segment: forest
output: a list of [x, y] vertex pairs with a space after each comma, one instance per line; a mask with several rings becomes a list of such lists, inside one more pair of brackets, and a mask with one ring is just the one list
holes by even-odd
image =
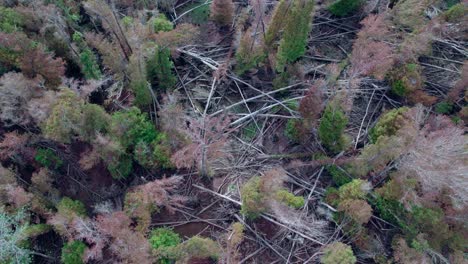
[[468, 255], [468, 83], [468, 0], [0, 0], [0, 264], [95, 264], [211, 264], [355, 264], [468, 264]]

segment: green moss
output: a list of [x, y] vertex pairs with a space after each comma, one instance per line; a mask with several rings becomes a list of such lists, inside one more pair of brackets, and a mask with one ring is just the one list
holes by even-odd
[[436, 104], [435, 109], [434, 109], [436, 113], [441, 114], [450, 114], [453, 110], [453, 104], [449, 102], [443, 101]]
[[326, 165], [326, 170], [329, 172], [332, 177], [332, 179], [335, 184], [335, 185], [339, 187], [352, 181], [352, 178], [347, 175], [344, 171], [337, 166], [335, 165], [328, 165], [327, 167]]
[[369, 135], [372, 143], [376, 143], [379, 137], [384, 136], [393, 136], [401, 128], [407, 118], [403, 115], [410, 109], [407, 107], [399, 107], [401, 108], [394, 109], [382, 115], [377, 123], [370, 131]]
[[350, 14], [357, 11], [361, 7], [364, 2], [363, 0], [338, 0], [330, 5], [328, 8], [329, 11], [336, 16], [338, 16], [342, 17]]
[[54, 151], [48, 148], [38, 148], [36, 152], [35, 159], [38, 163], [47, 168], [52, 169], [56, 169], [60, 168], [63, 164], [63, 161], [56, 155]]
[[74, 214], [84, 217], [87, 215], [86, 209], [84, 205], [81, 201], [75, 200], [72, 199], [68, 197], [64, 197], [57, 205], [57, 209], [60, 214], [64, 216], [70, 216]]
[[304, 206], [305, 202], [304, 197], [300, 196], [297, 196], [285, 189], [283, 189], [276, 192], [276, 199], [281, 202], [282, 202], [291, 207], [297, 209], [299, 209]]
[[173, 25], [172, 22], [170, 22], [164, 14], [160, 14], [154, 18], [153, 21], [153, 28], [156, 34], [157, 32], [163, 31], [165, 32], [170, 31], [173, 29]]
[[65, 264], [82, 264], [84, 263], [83, 258], [84, 253], [87, 247], [86, 246], [83, 242], [74, 240], [76, 241], [69, 242], [63, 246], [62, 250], [61, 261]]
[[260, 190], [260, 177], [256, 176], [257, 177], [253, 177], [242, 186], [241, 191], [242, 202], [241, 213], [245, 215], [248, 219], [254, 219], [260, 216], [260, 214], [266, 211], [266, 209], [264, 205], [264, 201], [265, 197]]

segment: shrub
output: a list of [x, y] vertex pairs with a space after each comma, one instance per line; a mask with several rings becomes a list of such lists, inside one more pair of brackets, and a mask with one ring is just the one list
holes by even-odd
[[84, 253], [87, 247], [86, 246], [83, 242], [75, 240], [76, 241], [69, 242], [64, 245], [62, 249], [61, 261], [65, 264], [82, 264], [84, 263], [83, 259]]
[[467, 13], [468, 11], [468, 7], [466, 3], [459, 3], [455, 5], [454, 5], [451, 7], [443, 14], [446, 20], [449, 22], [453, 23], [460, 22]]
[[5, 33], [10, 33], [18, 30], [18, 28], [22, 26], [24, 17], [23, 19], [22, 15], [15, 11], [14, 9], [1, 6], [0, 7], [0, 31], [7, 32]]
[[54, 58], [54, 54], [47, 52], [44, 47], [39, 46], [32, 49], [27, 50], [23, 55], [19, 63], [19, 67], [24, 75], [30, 78], [35, 78], [38, 74], [44, 78], [46, 86], [50, 88], [54, 89], [60, 85], [62, 81], [62, 78], [65, 72], [65, 65], [64, 61], [60, 58]]
[[95, 138], [97, 133], [104, 133], [109, 126], [110, 121], [110, 117], [102, 107], [98, 105], [94, 104], [85, 104], [82, 109], [81, 123], [79, 133], [81, 138], [86, 141], [91, 141]]
[[290, 140], [295, 142], [299, 140], [299, 130], [298, 128], [301, 124], [301, 120], [295, 119], [289, 119], [286, 124], [286, 127], [284, 133], [288, 138]]
[[161, 47], [156, 47], [154, 54], [147, 62], [147, 73], [148, 79], [153, 85], [157, 85], [159, 89], [164, 90], [171, 88], [175, 85], [177, 80], [172, 71], [174, 65], [170, 58], [170, 49]]
[[170, 140], [169, 136], [165, 133], [159, 133], [156, 138], [152, 143], [153, 147], [153, 151], [152, 156], [154, 159], [155, 165], [159, 167], [167, 169], [169, 168], [173, 168], [173, 165], [171, 161], [172, 148], [171, 147]]
[[349, 246], [340, 242], [334, 242], [334, 243], [327, 245], [324, 250], [324, 254], [321, 259], [321, 263], [326, 264], [352, 264], [356, 263], [357, 260], [353, 253], [352, 248]]
[[152, 229], [149, 240], [152, 248], [157, 249], [163, 248], [166, 247], [173, 247], [178, 245], [181, 241], [180, 236], [171, 229], [165, 228], [158, 228], [153, 230]]
[[60, 94], [53, 106], [50, 114], [45, 122], [43, 130], [45, 136], [62, 143], [70, 143], [73, 138], [79, 131], [79, 127], [81, 119], [81, 113], [83, 102], [73, 91], [66, 89]]
[[36, 225], [31, 225], [27, 227], [24, 231], [24, 236], [28, 238], [34, 238], [42, 234], [44, 234], [50, 231], [52, 227], [53, 226], [51, 226], [47, 224], [34, 224]]
[[279, 72], [283, 72], [286, 64], [294, 62], [304, 54], [306, 50], [308, 35], [311, 29], [312, 18], [315, 1], [311, 0], [293, 0], [289, 11], [284, 22], [285, 24], [282, 38], [280, 42], [277, 55], [276, 70]]
[[423, 84], [423, 79], [422, 75], [421, 68], [418, 64], [410, 63], [403, 66], [398, 64], [397, 67], [389, 73], [389, 78], [392, 88], [391, 92], [398, 96], [402, 97], [407, 96], [416, 91], [422, 88]]
[[345, 138], [343, 134], [346, 126], [348, 122], [348, 119], [340, 107], [337, 106], [333, 103], [329, 103], [326, 107], [323, 113], [320, 123], [318, 131], [318, 135], [323, 145], [330, 151], [335, 153], [340, 151], [344, 149], [346, 142]]
[[378, 138], [382, 136], [391, 136], [395, 135], [398, 130], [405, 124], [407, 118], [404, 114], [410, 109], [407, 107], [402, 107], [395, 109], [391, 110], [383, 115], [382, 115], [377, 123], [370, 131], [369, 135], [372, 142], [373, 143], [377, 142]]
[[63, 164], [63, 161], [56, 155], [54, 151], [48, 148], [39, 148], [36, 153], [35, 158], [36, 161], [43, 166], [50, 169], [56, 169], [60, 168]]
[[284, 203], [287, 205], [296, 209], [298, 209], [304, 206], [305, 202], [304, 197], [300, 196], [297, 196], [285, 189], [281, 189], [283, 190], [278, 190], [276, 193], [276, 197], [279, 201]]
[[217, 259], [220, 254], [220, 250], [217, 244], [212, 240], [208, 238], [203, 238], [199, 236], [194, 236], [189, 239], [181, 244], [177, 247], [177, 251], [179, 255], [178, 259], [182, 260], [182, 263], [189, 263], [190, 258], [208, 258]]
[[337, 0], [337, 1], [331, 4], [328, 8], [329, 11], [333, 14], [337, 16], [342, 17], [350, 14], [358, 10], [364, 2], [363, 0]]
[[235, 70], [238, 75], [241, 75], [247, 71], [257, 66], [260, 62], [264, 60], [265, 55], [253, 36], [252, 38], [252, 30], [250, 29], [243, 34], [240, 40], [239, 47], [237, 48], [235, 56], [236, 60], [236, 65]]
[[361, 224], [366, 224], [368, 222], [372, 215], [372, 209], [368, 203], [364, 200], [356, 199], [349, 199], [342, 201], [339, 203], [338, 210], [339, 211], [344, 213], [357, 223], [363, 225]]
[[116, 179], [123, 179], [129, 176], [133, 168], [133, 162], [131, 157], [127, 154], [121, 154], [121, 155], [115, 158], [108, 162], [107, 167], [107, 168], [111, 174], [112, 177]]
[[174, 257], [174, 249], [180, 244], [181, 240], [179, 235], [172, 230], [167, 228], [158, 228], [151, 231], [150, 235], [149, 242], [151, 246], [154, 250], [154, 254], [158, 257], [158, 264], [170, 264]]
[[256, 176], [257, 177], [253, 177], [242, 186], [241, 192], [242, 202], [241, 213], [247, 217], [251, 219], [255, 219], [262, 213], [267, 210], [264, 204], [264, 198], [265, 200], [264, 194], [261, 193], [260, 186], [260, 181], [261, 181], [260, 177]]
[[77, 215], [83, 217], [87, 215], [86, 209], [84, 205], [81, 201], [75, 200], [72, 199], [68, 197], [65, 197], [61, 199], [61, 200], [57, 205], [57, 209], [59, 214], [63, 216], [68, 216]]
[[450, 114], [453, 110], [453, 104], [449, 102], [443, 101], [444, 102], [439, 102], [439, 103], [435, 105], [435, 109], [434, 109], [436, 113], [441, 114]]
[[397, 2], [392, 11], [394, 12], [394, 21], [401, 26], [405, 27], [412, 31], [423, 25], [426, 25], [427, 19], [425, 12], [426, 8], [433, 2], [430, 0], [402, 0]]
[[369, 186], [367, 182], [359, 179], [353, 179], [352, 181], [342, 186], [338, 189], [339, 195], [340, 200], [343, 201], [349, 199], [362, 199], [364, 200], [368, 192], [369, 188]]
[[352, 178], [345, 173], [347, 172], [345, 172], [337, 166], [335, 165], [328, 165], [327, 167], [326, 165], [326, 170], [329, 172], [332, 177], [332, 179], [335, 184], [335, 185], [339, 187], [352, 181]]
[[168, 32], [166, 31], [170, 31], [174, 28], [173, 27], [172, 21], [171, 23], [164, 14], [158, 14], [153, 20], [153, 28], [155, 33], [157, 33], [161, 31]]

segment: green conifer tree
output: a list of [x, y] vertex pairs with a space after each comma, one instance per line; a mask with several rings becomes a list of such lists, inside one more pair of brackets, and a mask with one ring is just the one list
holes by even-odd
[[345, 138], [343, 134], [345, 128], [349, 120], [339, 106], [332, 102], [333, 103], [329, 103], [325, 109], [319, 125], [318, 134], [320, 139], [322, 143], [326, 148], [332, 152], [338, 152], [342, 150], [345, 146]]
[[284, 32], [278, 49], [276, 66], [277, 72], [283, 72], [286, 64], [294, 62], [304, 54], [306, 50], [308, 35], [311, 29], [314, 6], [314, 0], [293, 0], [292, 2], [291, 9], [286, 16]]
[[170, 88], [175, 85], [177, 80], [172, 71], [174, 65], [170, 58], [170, 50], [167, 48], [156, 47], [153, 57], [148, 60], [147, 65], [147, 75], [149, 80], [153, 85], [157, 85], [160, 89], [165, 90]]

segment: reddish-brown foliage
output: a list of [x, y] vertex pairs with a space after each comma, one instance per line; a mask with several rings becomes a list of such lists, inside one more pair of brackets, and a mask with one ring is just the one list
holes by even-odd
[[45, 80], [47, 86], [54, 88], [61, 84], [61, 79], [65, 71], [64, 62], [61, 58], [54, 58], [52, 54], [46, 52], [41, 48], [36, 48], [26, 52], [23, 56], [20, 63], [20, 67], [24, 75], [30, 78], [34, 78], [38, 75], [42, 76]]
[[29, 138], [26, 134], [21, 135], [16, 132], [10, 132], [5, 134], [3, 139], [0, 143], [0, 160], [15, 159], [15, 157], [20, 156], [25, 153], [24, 149], [27, 142]]
[[230, 132], [233, 132], [233, 129], [229, 128], [230, 122], [230, 118], [223, 116], [212, 117], [206, 116], [205, 118], [195, 119], [190, 118], [188, 127], [183, 128], [182, 134], [183, 132], [192, 142], [178, 151], [170, 159], [177, 168], [188, 168], [197, 167], [201, 175], [210, 175], [211, 165], [215, 160], [219, 160], [228, 156], [229, 155], [226, 148]]
[[360, 23], [364, 26], [359, 33], [357, 38], [353, 45], [353, 49], [351, 57], [352, 71], [352, 76], [356, 77], [362, 75], [371, 75], [378, 79], [383, 79], [388, 71], [392, 68], [394, 60], [393, 49], [386, 43], [381, 40], [388, 34], [388, 28], [386, 24], [384, 15], [370, 15]]
[[448, 187], [453, 193], [453, 199], [460, 205], [466, 205], [468, 202], [468, 196], [466, 192], [468, 188], [468, 169], [466, 161], [467, 156], [466, 151], [467, 141], [464, 135], [465, 129], [455, 125], [449, 117], [439, 115], [430, 118], [428, 123], [425, 126], [418, 134], [410, 148], [407, 156], [401, 161], [400, 170], [408, 172], [409, 175], [415, 175], [420, 182], [425, 193], [439, 193], [444, 187]]
[[212, 4], [211, 5], [211, 12], [210, 14], [212, 19], [217, 23], [222, 26], [227, 26], [231, 24], [233, 19], [234, 11], [234, 5], [232, 1], [233, 0], [213, 0]]
[[357, 39], [353, 46], [353, 51], [351, 56], [352, 72], [353, 76], [367, 75], [371, 75], [378, 79], [383, 79], [388, 71], [392, 68], [393, 64], [393, 51], [391, 47], [387, 44], [383, 42], [379, 42], [370, 40], [361, 40]]
[[6, 187], [6, 189], [8, 198], [8, 202], [12, 204], [16, 208], [21, 208], [28, 204], [31, 200], [33, 196], [32, 194], [25, 191], [22, 187], [10, 185]]
[[338, 209], [339, 211], [343, 212], [348, 216], [352, 218], [355, 221], [360, 224], [365, 224], [368, 222], [372, 215], [372, 209], [368, 203], [364, 200], [354, 199], [347, 199], [347, 200], [340, 202]]
[[468, 61], [465, 61], [465, 62], [462, 69], [461, 76], [460, 80], [456, 82], [456, 83], [453, 88], [452, 88], [448, 94], [448, 99], [453, 102], [457, 102], [460, 97], [460, 94], [465, 91], [465, 90], [468, 86]]
[[153, 204], [160, 207], [164, 207], [170, 211], [168, 212], [173, 212], [175, 207], [179, 207], [187, 200], [184, 197], [170, 194], [175, 191], [177, 187], [182, 181], [182, 177], [174, 176], [173, 177], [157, 180], [138, 186], [131, 191], [138, 192], [142, 194], [140, 203], [145, 204]]
[[309, 126], [308, 127], [316, 123], [319, 118], [324, 106], [323, 103], [323, 93], [319, 85], [312, 85], [306, 93], [304, 98], [302, 98], [299, 104], [299, 111], [301, 115], [304, 119], [304, 122], [307, 122]]
[[117, 258], [116, 260], [124, 263], [147, 264], [152, 263], [149, 255], [150, 247], [147, 239], [142, 234], [134, 232], [130, 229], [131, 219], [123, 212], [119, 211], [106, 215], [99, 215], [96, 219], [96, 226], [100, 233], [112, 239], [109, 248], [111, 251]]

